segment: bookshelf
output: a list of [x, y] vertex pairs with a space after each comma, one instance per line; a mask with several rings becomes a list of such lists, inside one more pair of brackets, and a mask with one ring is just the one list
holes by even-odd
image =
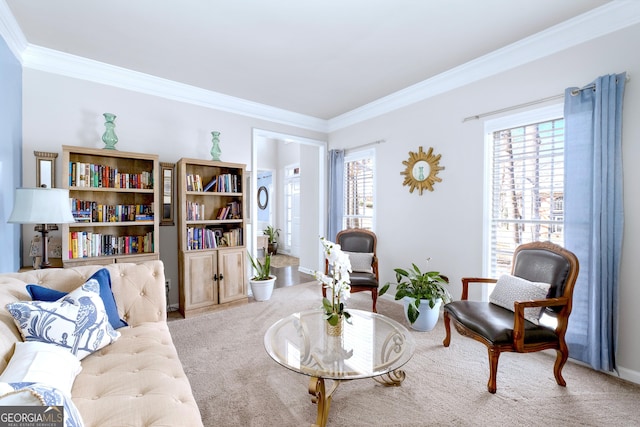
[[159, 239], [158, 198], [158, 164], [158, 155], [69, 146], [63, 147], [63, 187], [69, 189], [70, 204], [76, 223], [62, 225], [62, 260], [65, 267], [90, 264], [109, 264], [117, 262], [137, 262], [159, 259]]
[[183, 158], [177, 162], [178, 192], [178, 228], [179, 250], [180, 313], [186, 317], [240, 303], [246, 303], [248, 299], [245, 272], [246, 246], [244, 241], [246, 232], [245, 207], [245, 165], [225, 162]]

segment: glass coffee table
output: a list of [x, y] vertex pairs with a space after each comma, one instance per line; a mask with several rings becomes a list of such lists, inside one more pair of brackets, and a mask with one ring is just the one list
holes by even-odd
[[[365, 311], [349, 309], [351, 316], [351, 324], [344, 322], [341, 336], [332, 336], [328, 334], [326, 321], [322, 310], [314, 310], [295, 313], [276, 322], [267, 331], [264, 338], [265, 349], [271, 358], [281, 365], [298, 373], [310, 376], [309, 392], [312, 396], [312, 402], [318, 405], [316, 425], [326, 426], [332, 396], [341, 381], [368, 378], [372, 378], [382, 384], [389, 386], [399, 386], [405, 378], [405, 373], [400, 368], [412, 357], [415, 347], [415, 341], [407, 329], [396, 321], [382, 315]], [[333, 380], [329, 391], [325, 387], [325, 380]]]

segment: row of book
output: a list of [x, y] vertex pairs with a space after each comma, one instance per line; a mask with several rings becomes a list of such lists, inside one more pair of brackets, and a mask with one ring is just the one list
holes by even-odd
[[241, 213], [240, 202], [236, 201], [228, 202], [227, 205], [223, 207], [219, 208], [215, 219], [221, 220], [230, 219], [241, 219]]
[[132, 235], [120, 236], [109, 234], [94, 233], [87, 231], [74, 231], [68, 233], [69, 245], [69, 258], [72, 259], [105, 256], [142, 253], [153, 253], [153, 232], [149, 232], [143, 235]]
[[239, 176], [234, 174], [222, 174], [214, 177], [205, 184], [199, 174], [186, 174], [186, 181], [187, 191], [209, 192], [207, 191], [216, 192], [228, 192], [237, 193], [241, 192], [241, 180]]
[[[215, 218], [216, 220], [235, 219], [241, 219], [241, 204], [237, 201], [233, 201], [226, 204], [226, 206], [220, 207], [217, 212]], [[207, 220], [205, 213], [205, 205], [197, 202], [187, 201], [186, 213], [187, 217], [187, 221], [196, 221]]]
[[210, 249], [228, 246], [241, 246], [243, 243], [242, 230], [241, 228], [237, 228], [225, 231], [219, 228], [201, 228], [189, 227], [187, 230], [187, 250], [193, 250]]
[[113, 188], [136, 189], [153, 189], [153, 173], [149, 171], [144, 171], [137, 173], [131, 173], [119, 172], [117, 168], [104, 165], [78, 162], [69, 162], [69, 187]]
[[205, 220], [205, 205], [195, 202], [187, 201], [186, 213], [187, 217], [187, 221], [194, 221]]
[[116, 222], [139, 221], [152, 221], [154, 218], [153, 205], [148, 204], [128, 205], [109, 205], [103, 204], [93, 201], [88, 201], [70, 198], [70, 205], [73, 216], [77, 222], [87, 223], [96, 222]]

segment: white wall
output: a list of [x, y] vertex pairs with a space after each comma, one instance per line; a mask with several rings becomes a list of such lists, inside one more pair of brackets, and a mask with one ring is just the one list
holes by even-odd
[[[640, 121], [636, 120], [640, 113], [640, 57], [636, 55], [640, 32], [639, 25], [527, 65], [501, 74], [351, 127], [331, 133], [329, 141], [329, 148], [345, 148], [381, 139], [388, 141], [377, 146], [377, 213], [376, 230], [382, 283], [393, 280], [393, 268], [410, 266], [411, 261], [424, 267], [427, 257], [432, 257], [429, 267], [447, 274], [454, 285], [454, 295], [460, 294], [459, 277], [482, 275], [483, 185], [483, 120], [462, 123], [462, 118], [564, 93], [565, 87], [586, 85], [599, 75], [628, 71], [631, 77], [625, 91], [623, 144], [625, 191], [625, 230], [620, 289], [619, 344], [617, 358], [622, 376], [640, 383], [640, 335], [636, 332], [640, 321], [640, 285], [638, 287], [640, 243], [636, 236], [640, 235], [640, 169], [634, 163], [640, 156]], [[436, 184], [433, 192], [409, 194], [408, 187], [402, 187], [404, 164], [410, 151], [416, 152], [419, 146], [434, 147], [435, 153], [442, 154], [440, 165], [446, 168], [437, 175], [444, 181]]]
[[[119, 139], [116, 149], [126, 151], [158, 154], [161, 162], [176, 162], [183, 157], [210, 159], [211, 130], [221, 131], [221, 160], [247, 164], [247, 169], [251, 170], [251, 152], [253, 127], [309, 138], [326, 140], [326, 135], [250, 118], [93, 83], [29, 69], [23, 69], [23, 186], [35, 186], [34, 150], [60, 153], [57, 165], [57, 182], [61, 183], [63, 165], [60, 159], [63, 145], [103, 148], [101, 136], [104, 131], [102, 112], [110, 112], [117, 115], [115, 131]], [[164, 263], [166, 276], [172, 280], [171, 304], [178, 303], [177, 226], [162, 226], [160, 230], [160, 256]], [[33, 234], [24, 230], [23, 241], [29, 242]], [[30, 262], [28, 254], [23, 251], [23, 262]]]

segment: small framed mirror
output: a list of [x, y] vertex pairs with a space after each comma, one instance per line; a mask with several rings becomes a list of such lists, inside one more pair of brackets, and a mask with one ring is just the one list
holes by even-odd
[[444, 170], [444, 167], [439, 165], [441, 154], [434, 155], [432, 146], [425, 154], [421, 145], [418, 152], [409, 152], [409, 159], [402, 162], [407, 168], [401, 174], [406, 176], [402, 185], [411, 187], [409, 190], [411, 194], [417, 188], [421, 196], [424, 189], [433, 191], [433, 185], [437, 182], [443, 181], [437, 175], [439, 171]]
[[161, 176], [160, 180], [161, 188], [161, 209], [160, 226], [174, 226], [174, 175], [175, 163], [170, 163], [160, 162], [160, 166]]
[[258, 198], [257, 196], [258, 205], [259, 209], [263, 210], [267, 208], [268, 203], [269, 199], [268, 189], [264, 186], [260, 186], [258, 190]]
[[36, 159], [36, 186], [38, 187], [55, 188], [56, 185], [55, 180], [55, 163], [58, 153], [34, 151], [34, 155]]

